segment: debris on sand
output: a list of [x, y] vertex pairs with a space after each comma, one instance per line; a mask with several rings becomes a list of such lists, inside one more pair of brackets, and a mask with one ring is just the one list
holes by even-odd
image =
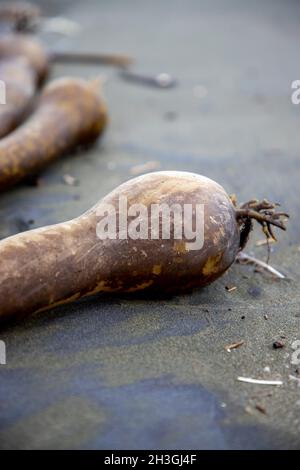
[[236, 349], [243, 345], [244, 343], [244, 341], [242, 340], [228, 345], [226, 346], [225, 347], [225, 348], [227, 352], [231, 352], [231, 350]]
[[237, 286], [225, 286], [225, 288], [228, 292], [232, 292], [236, 290], [237, 288]]
[[269, 272], [275, 277], [280, 279], [284, 279], [287, 277], [280, 272], [270, 265], [264, 262], [245, 253], [241, 252], [239, 252], [236, 258], [236, 261], [243, 264], [252, 264], [261, 268]]
[[259, 247], [259, 246], [263, 246], [267, 245], [271, 243], [276, 243], [276, 241], [275, 240], [271, 238], [271, 239], [264, 238], [264, 239], [259, 240], [254, 244]]
[[267, 385], [278, 386], [283, 385], [283, 382], [280, 380], [266, 380], [256, 379], [248, 377], [244, 377], [238, 376], [237, 379], [238, 381], [248, 383], [262, 385]]
[[258, 404], [256, 404], [255, 407], [255, 409], [259, 411], [261, 413], [265, 415], [267, 414], [266, 410], [262, 405]]
[[64, 174], [63, 176], [63, 180], [66, 185], [73, 186], [77, 186], [79, 184], [79, 180], [71, 175], [69, 174]]

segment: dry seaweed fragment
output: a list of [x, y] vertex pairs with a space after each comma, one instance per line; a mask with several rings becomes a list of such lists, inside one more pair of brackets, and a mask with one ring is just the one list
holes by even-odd
[[226, 346], [225, 347], [226, 351], [229, 352], [234, 349], [236, 349], [243, 345], [244, 343], [244, 341], [242, 340], [228, 345]]

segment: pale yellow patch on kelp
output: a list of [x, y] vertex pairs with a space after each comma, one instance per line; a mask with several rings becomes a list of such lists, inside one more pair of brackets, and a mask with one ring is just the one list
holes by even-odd
[[207, 260], [202, 270], [203, 274], [206, 276], [208, 276], [218, 272], [219, 268], [220, 261], [222, 256], [222, 254], [220, 254], [216, 256], [210, 256]]

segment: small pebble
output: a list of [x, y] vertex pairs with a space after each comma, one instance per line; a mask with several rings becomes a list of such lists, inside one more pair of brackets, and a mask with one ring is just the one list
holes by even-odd
[[156, 80], [159, 86], [163, 88], [166, 88], [171, 86], [175, 83], [173, 77], [167, 73], [161, 73], [156, 76]]
[[79, 183], [78, 179], [69, 174], [65, 174], [64, 176], [63, 174], [63, 179], [64, 183], [70, 186], [74, 186], [79, 184]]

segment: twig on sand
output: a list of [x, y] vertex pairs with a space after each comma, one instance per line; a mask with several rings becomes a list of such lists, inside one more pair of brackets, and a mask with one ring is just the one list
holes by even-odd
[[244, 343], [244, 341], [242, 340], [228, 345], [224, 347], [227, 352], [231, 352], [231, 350], [236, 349], [243, 345]]
[[237, 286], [225, 286], [225, 288], [229, 293], [235, 291], [237, 288]]
[[238, 381], [248, 383], [262, 385], [271, 385], [276, 386], [283, 385], [283, 382], [280, 380], [265, 380], [255, 379], [248, 377], [242, 377], [240, 376], [236, 378]]
[[253, 264], [260, 267], [265, 270], [269, 272], [279, 279], [284, 279], [287, 277], [270, 265], [263, 261], [249, 255], [243, 252], [239, 252], [236, 258], [236, 262], [248, 264]]

